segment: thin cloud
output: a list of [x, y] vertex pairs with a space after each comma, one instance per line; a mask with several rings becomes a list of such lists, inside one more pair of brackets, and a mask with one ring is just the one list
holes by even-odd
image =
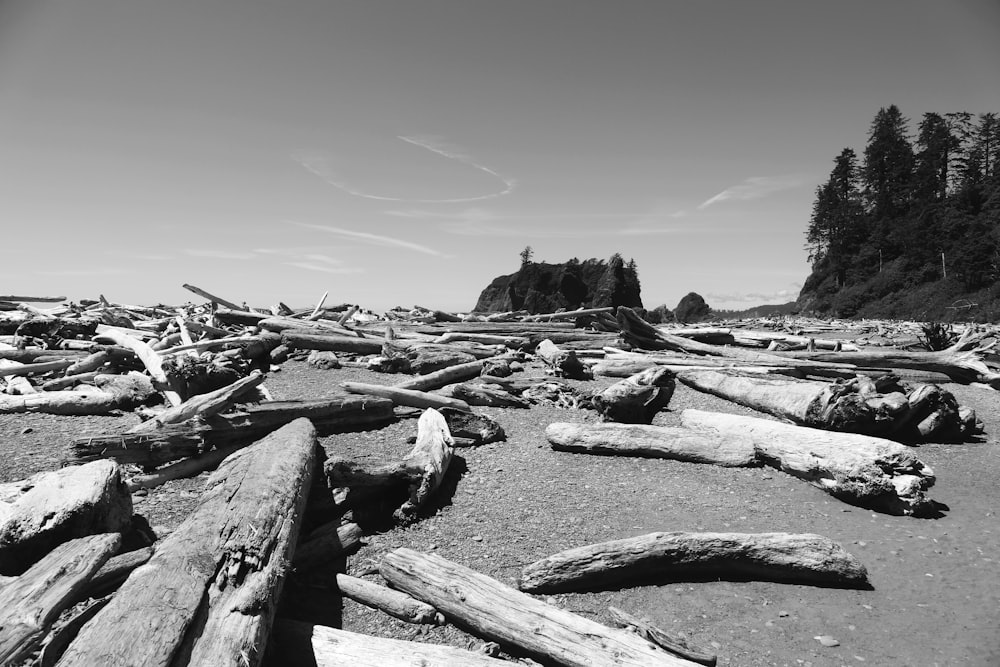
[[225, 250], [201, 249], [185, 249], [184, 253], [191, 256], [205, 258], [229, 260], [247, 260], [256, 258], [256, 254], [252, 252], [237, 252]]
[[731, 200], [740, 201], [758, 199], [780, 191], [796, 187], [802, 183], [801, 178], [789, 176], [768, 176], [758, 177], [749, 177], [739, 184], [726, 189], [701, 203], [697, 208], [701, 210], [718, 203]]
[[335, 274], [350, 274], [361, 273], [363, 269], [351, 267], [347, 267], [325, 264], [320, 264], [305, 262], [284, 262], [285, 265], [313, 271]]
[[711, 305], [715, 303], [738, 304], [747, 304], [758, 305], [789, 302], [796, 299], [801, 290], [801, 285], [790, 288], [767, 293], [758, 292], [742, 293], [705, 293], [705, 300]]
[[301, 227], [329, 233], [339, 237], [359, 241], [373, 245], [400, 248], [439, 257], [447, 257], [447, 255], [435, 249], [426, 246], [395, 238], [322, 225], [289, 221], [288, 223]]
[[345, 180], [327, 157], [303, 152], [294, 154], [292, 158], [310, 172], [337, 188], [351, 195], [367, 199], [379, 201], [416, 203], [421, 204], [464, 203], [486, 200], [504, 196], [512, 192], [518, 183], [515, 179], [503, 176], [494, 170], [476, 161], [453, 146], [444, 142], [440, 137], [428, 136], [406, 136], [398, 135], [397, 139], [412, 145], [422, 148], [446, 159], [461, 163], [484, 173], [500, 181], [504, 186], [497, 191], [468, 197], [436, 199], [419, 199], [391, 196], [366, 192], [353, 187]]

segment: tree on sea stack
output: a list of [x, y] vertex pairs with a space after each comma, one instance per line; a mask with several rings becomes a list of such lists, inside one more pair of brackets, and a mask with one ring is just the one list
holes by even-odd
[[532, 246], [528, 245], [521, 251], [520, 255], [521, 261], [521, 265], [523, 266], [531, 262], [533, 255], [533, 251]]

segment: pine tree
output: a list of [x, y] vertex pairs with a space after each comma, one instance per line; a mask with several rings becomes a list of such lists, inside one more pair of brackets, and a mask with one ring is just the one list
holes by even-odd
[[908, 121], [894, 104], [886, 108], [880, 108], [873, 121], [864, 155], [863, 177], [869, 210], [878, 218], [895, 216], [905, 211], [908, 204], [914, 161], [913, 151], [907, 135]]
[[916, 142], [918, 149], [914, 174], [913, 191], [914, 199], [920, 204], [925, 204], [943, 201], [948, 193], [949, 169], [954, 151], [959, 147], [959, 141], [952, 133], [944, 117], [936, 113], [925, 113], [919, 127], [919, 134]]

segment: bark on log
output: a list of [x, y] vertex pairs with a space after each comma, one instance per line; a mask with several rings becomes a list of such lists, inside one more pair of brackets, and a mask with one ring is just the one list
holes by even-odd
[[717, 656], [707, 648], [697, 645], [679, 636], [675, 636], [655, 626], [648, 620], [644, 618], [639, 618], [613, 606], [609, 606], [608, 610], [616, 624], [629, 629], [645, 639], [678, 656], [709, 667], [714, 667], [717, 663]]
[[363, 394], [387, 398], [397, 405], [421, 408], [451, 408], [468, 412], [472, 409], [464, 401], [439, 396], [426, 392], [408, 389], [402, 389], [397, 387], [354, 382], [345, 382], [340, 385], [349, 392], [356, 394]]
[[432, 554], [423, 554], [401, 547], [385, 555], [380, 568], [381, 575], [394, 587], [437, 608], [448, 618], [479, 635], [543, 661], [571, 667], [676, 666], [697, 664], [669, 654], [631, 633], [609, 627], [531, 597], [482, 574]]
[[366, 580], [339, 573], [335, 575], [337, 587], [343, 596], [409, 623], [442, 625], [445, 619], [435, 608], [408, 595]]
[[603, 391], [594, 395], [593, 403], [603, 421], [642, 424], [650, 424], [657, 413], [668, 405], [675, 389], [674, 373], [663, 367], [654, 367], [640, 372], [612, 385]]
[[295, 667], [419, 667], [505, 667], [512, 663], [489, 657], [483, 654], [448, 646], [376, 637], [320, 625], [307, 624], [282, 618], [276, 621], [274, 640], [282, 658], [282, 663]]
[[761, 465], [753, 444], [740, 438], [724, 437], [677, 427], [607, 423], [592, 424], [552, 423], [545, 430], [546, 436], [554, 450], [582, 453], [635, 456], [654, 458], [663, 458], [696, 463], [705, 463], [728, 467], [745, 467]]
[[816, 534], [766, 533], [708, 533], [656, 532], [566, 550], [537, 561], [523, 568], [519, 580], [519, 590], [534, 593], [547, 593], [603, 590], [621, 585], [711, 579], [759, 580], [845, 587], [869, 587], [867, 570], [857, 559], [832, 540]]
[[131, 498], [122, 480], [118, 465], [110, 461], [99, 461], [37, 474], [25, 480], [0, 485], [0, 574], [19, 574], [59, 544], [71, 539], [99, 533], [123, 532], [130, 525], [132, 514]]
[[48, 629], [63, 610], [71, 606], [91, 577], [120, 546], [121, 536], [115, 533], [81, 537], [61, 544], [23, 574], [0, 588], [0, 664], [9, 665], [20, 664], [36, 650]]
[[133, 572], [104, 609], [87, 624], [65, 654], [59, 665], [157, 665], [186, 664], [217, 665], [256, 665], [261, 662], [275, 608], [294, 547], [311, 480], [317, 446], [315, 431], [308, 421], [301, 418], [227, 460], [209, 480], [196, 510], [159, 545], [150, 561]]
[[848, 503], [892, 514], [923, 516], [933, 516], [938, 510], [938, 505], [925, 496], [925, 491], [931, 487], [935, 480], [933, 471], [914, 456], [910, 449], [892, 441], [858, 434], [838, 433], [785, 424], [769, 420], [688, 409], [682, 413], [682, 426], [704, 433], [713, 433], [724, 438], [739, 439], [753, 445], [762, 461], [801, 479]]

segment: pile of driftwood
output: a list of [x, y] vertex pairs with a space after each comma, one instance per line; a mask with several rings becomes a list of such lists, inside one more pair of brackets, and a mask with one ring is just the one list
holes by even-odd
[[[823, 324], [759, 321], [728, 327], [656, 328], [625, 307], [547, 314], [458, 315], [424, 308], [396, 309], [379, 317], [350, 305], [294, 310], [279, 303], [265, 312], [186, 286], [210, 303], [145, 307], [99, 301], [36, 309], [37, 298], [0, 296], [0, 413], [102, 414], [134, 410], [143, 420], [125, 432], [78, 438], [68, 444], [73, 465], [0, 486], [0, 661], [4, 664], [260, 664], [269, 643], [287, 654], [303, 650], [315, 664], [389, 664], [405, 655], [413, 664], [476, 665], [502, 662], [485, 654], [374, 638], [275, 617], [287, 576], [321, 567], [360, 546], [361, 530], [344, 512], [387, 501], [393, 522], [415, 522], [446, 476], [453, 449], [505, 438], [499, 423], [474, 411], [476, 405], [524, 409], [541, 402], [596, 411], [597, 418], [549, 425], [545, 433], [554, 449], [585, 453], [661, 457], [726, 466], [771, 465], [850, 503], [894, 514], [934, 515], [939, 508], [927, 495], [935, 476], [903, 442], [959, 442], [977, 437], [982, 424], [936, 382], [955, 381], [999, 387], [989, 332], [969, 332], [943, 353], [879, 349], [815, 337]], [[341, 594], [413, 623], [453, 622], [514, 655], [555, 664], [715, 664], [713, 653], [618, 610], [609, 610], [620, 630], [549, 605], [530, 593], [587, 590], [638, 581], [756, 578], [868, 588], [866, 568], [837, 544], [818, 534], [654, 533], [644, 536], [578, 547], [524, 566], [516, 589], [439, 557], [399, 548], [385, 556], [379, 572], [390, 588], [340, 574], [335, 583]], [[214, 468], [196, 509], [175, 531], [158, 541], [133, 518], [131, 492]], [[379, 464], [319, 455], [317, 435], [377, 427], [413, 414], [420, 414], [413, 449], [401, 460]], [[291, 357], [324, 369], [358, 365], [401, 380], [377, 384], [342, 382], [326, 396], [306, 401], [274, 401], [264, 385], [268, 372]], [[687, 410], [676, 427], [652, 425], [671, 400], [677, 381], [777, 417], [782, 421]], [[596, 391], [586, 387], [595, 375], [623, 378]], [[546, 374], [525, 378], [528, 364]]]

